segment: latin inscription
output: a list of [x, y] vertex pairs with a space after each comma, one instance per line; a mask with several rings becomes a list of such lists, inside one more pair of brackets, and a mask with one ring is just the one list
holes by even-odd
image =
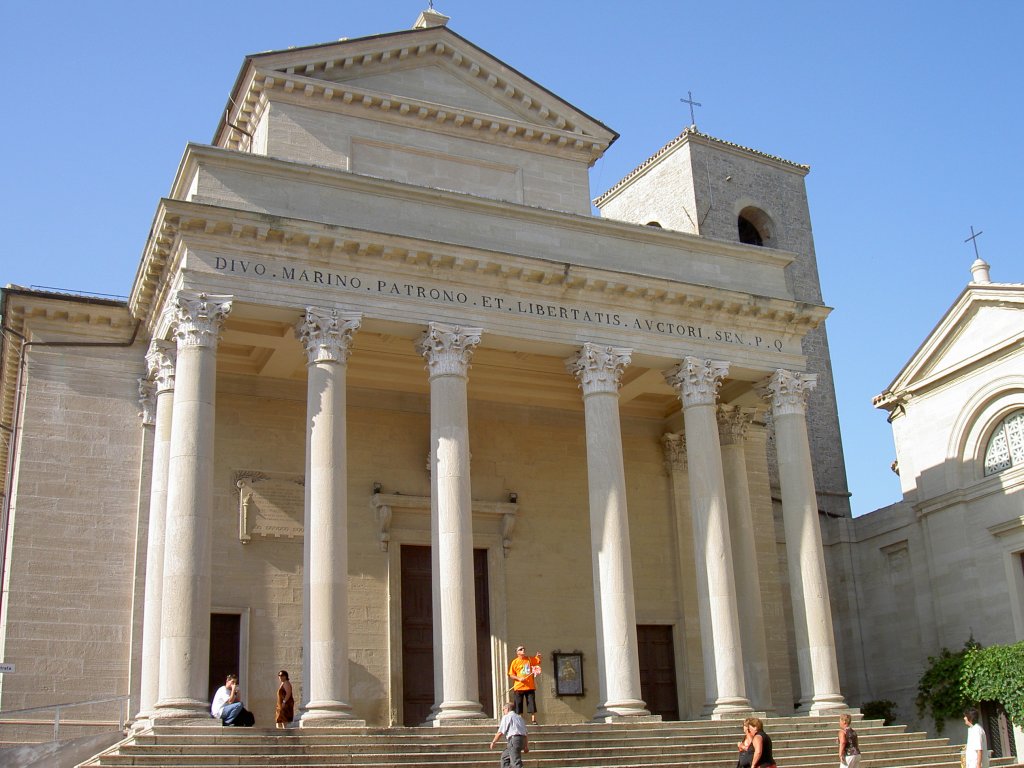
[[214, 268], [219, 272], [254, 276], [268, 280], [324, 286], [347, 291], [399, 297], [437, 304], [475, 307], [485, 310], [625, 329], [710, 343], [729, 344], [782, 352], [785, 345], [781, 338], [702, 325], [685, 324], [581, 306], [535, 302], [512, 297], [464, 291], [417, 283], [410, 283], [334, 271], [271, 264], [253, 260], [218, 257], [214, 258]]

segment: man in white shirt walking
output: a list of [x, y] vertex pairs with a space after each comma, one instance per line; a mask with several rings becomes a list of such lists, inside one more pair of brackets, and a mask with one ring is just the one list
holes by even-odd
[[505, 702], [502, 708], [503, 715], [499, 723], [497, 731], [491, 741], [490, 748], [494, 748], [500, 736], [504, 736], [506, 740], [506, 746], [502, 754], [501, 763], [502, 768], [523, 768], [522, 753], [529, 751], [526, 725], [521, 716], [514, 711], [511, 703]]
[[968, 727], [965, 751], [966, 759], [966, 768], [989, 768], [989, 753], [986, 734], [983, 728], [979, 723], [979, 714], [976, 708], [970, 707], [964, 710], [964, 722]]

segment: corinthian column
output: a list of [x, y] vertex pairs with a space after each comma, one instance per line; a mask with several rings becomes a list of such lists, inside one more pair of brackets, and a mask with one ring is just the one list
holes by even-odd
[[485, 716], [479, 700], [476, 641], [476, 627], [467, 389], [468, 370], [473, 351], [480, 341], [482, 330], [431, 322], [417, 343], [417, 350], [427, 361], [430, 386], [431, 418], [431, 507], [432, 579], [435, 661], [435, 707], [429, 719], [435, 724]]
[[210, 627], [212, 479], [214, 459], [214, 404], [216, 388], [216, 348], [220, 329], [231, 308], [231, 297], [180, 291], [175, 300], [175, 335], [177, 355], [169, 460], [162, 603], [159, 700], [154, 711], [158, 718], [209, 718], [207, 697]]
[[139, 719], [149, 718], [159, 697], [161, 622], [169, 457], [171, 436], [174, 383], [175, 345], [168, 341], [153, 339], [146, 356], [148, 377], [153, 386], [155, 395], [154, 438], [150, 492], [142, 639], [142, 656]]
[[641, 696], [637, 635], [623, 456], [618, 405], [618, 391], [623, 370], [630, 362], [632, 350], [586, 343], [574, 356], [566, 360], [566, 367], [576, 378], [583, 393], [585, 414], [592, 559], [597, 638], [599, 701], [594, 720], [607, 721], [617, 718], [650, 715]]
[[745, 665], [745, 681], [747, 693], [754, 708], [760, 711], [770, 712], [774, 710], [771, 701], [766, 639], [757, 555], [745, 453], [745, 438], [756, 413], [755, 409], [721, 405], [718, 411], [718, 422], [725, 482], [736, 589], [737, 589], [742, 652]]
[[[714, 676], [706, 675], [707, 700], [714, 702], [711, 717], [718, 719], [750, 711], [743, 675], [743, 658], [738, 616], [721, 449], [715, 411], [718, 390], [728, 370], [728, 363], [685, 357], [683, 362], [665, 373], [666, 381], [678, 391], [683, 402], [688, 459], [695, 556], [698, 571], [706, 574], [707, 588], [698, 598], [707, 602], [701, 616], [710, 616], [712, 648], [703, 647], [705, 658], [714, 658]], [[702, 641], [707, 642], [707, 633], [702, 631]], [[713, 679], [715, 687], [708, 685]]]
[[806, 399], [817, 383], [817, 375], [778, 370], [760, 386], [763, 396], [770, 400], [774, 422], [792, 605], [796, 637], [801, 696], [798, 711], [814, 714], [846, 707], [845, 701], [840, 692], [835, 644], [806, 420]]
[[348, 631], [346, 384], [346, 368], [353, 336], [361, 325], [361, 314], [309, 307], [295, 330], [307, 354], [306, 478], [304, 524], [304, 658], [307, 662], [305, 684], [307, 701], [301, 719], [301, 727], [324, 727], [352, 720], [349, 692]]

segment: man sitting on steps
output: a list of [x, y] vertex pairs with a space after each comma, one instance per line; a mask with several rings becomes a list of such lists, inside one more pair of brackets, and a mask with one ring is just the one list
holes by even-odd
[[229, 674], [226, 679], [225, 685], [218, 688], [211, 705], [211, 716], [221, 719], [223, 725], [232, 726], [251, 727], [255, 721], [253, 714], [245, 709], [241, 699], [237, 675]]

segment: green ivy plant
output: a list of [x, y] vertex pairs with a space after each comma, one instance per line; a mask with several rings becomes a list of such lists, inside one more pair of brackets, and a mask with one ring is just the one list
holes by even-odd
[[928, 656], [928, 666], [919, 682], [916, 703], [919, 717], [930, 713], [935, 723], [937, 732], [942, 734], [947, 720], [959, 719], [965, 707], [979, 700], [967, 695], [963, 686], [963, 668], [967, 654], [982, 647], [972, 637], [965, 642], [964, 649], [954, 653], [943, 647], [938, 656]]
[[978, 647], [968, 650], [963, 660], [961, 689], [963, 696], [973, 701], [995, 701], [1001, 704], [1014, 725], [1024, 728], [1024, 641], [1009, 645], [993, 646], [985, 648]]

